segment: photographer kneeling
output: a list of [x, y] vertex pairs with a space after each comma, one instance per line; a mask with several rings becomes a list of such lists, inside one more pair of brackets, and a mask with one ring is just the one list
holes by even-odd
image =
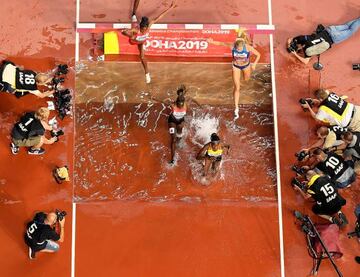
[[[342, 128], [347, 128], [352, 131], [360, 131], [360, 107], [346, 101], [341, 97], [336, 94], [325, 89], [319, 89], [315, 91], [315, 95], [316, 99], [306, 98], [308, 99], [300, 99], [300, 103], [303, 109], [308, 109], [312, 117], [316, 120], [323, 124], [334, 126], [336, 125]], [[312, 107], [314, 106], [317, 107], [317, 112], [315, 113]]]
[[293, 38], [289, 38], [287, 44], [287, 51], [292, 54], [300, 61], [305, 64], [309, 62], [312, 57], [319, 55], [324, 52], [331, 48], [332, 44], [337, 44], [349, 38], [359, 29], [360, 25], [360, 17], [344, 24], [326, 27], [322, 25], [318, 25], [316, 30], [313, 34], [309, 35], [301, 35]]
[[[58, 251], [60, 247], [55, 241], [64, 242], [64, 236], [65, 212], [56, 211], [47, 214], [43, 212], [37, 213], [32, 221], [27, 224], [27, 228], [26, 232], [24, 236], [26, 244], [29, 246], [29, 258], [34, 260], [36, 252], [49, 252], [53, 253]], [[56, 230], [57, 227], [58, 233]]]
[[[306, 174], [307, 181], [303, 188], [295, 183], [294, 189], [300, 192], [302, 196], [306, 199], [312, 198], [317, 202], [313, 205], [312, 210], [315, 214], [331, 222], [336, 224], [341, 227], [348, 223], [346, 216], [341, 212], [342, 207], [346, 205], [346, 200], [339, 194], [334, 181], [327, 176], [321, 176], [314, 171], [310, 169]], [[303, 184], [298, 181], [300, 184]]]
[[[63, 74], [67, 74], [68, 70], [67, 65], [59, 65], [55, 71], [53, 71], [53, 74], [37, 73], [31, 70], [26, 70], [22, 68], [18, 67], [13, 63], [9, 61], [3, 61], [0, 67], [0, 91], [7, 92], [13, 94], [18, 98], [22, 97], [30, 93], [39, 97], [44, 98], [52, 95], [55, 91], [54, 89], [56, 85], [64, 80], [63, 78], [56, 78], [54, 77]], [[43, 92], [38, 89], [39, 86], [45, 86], [52, 89]]]
[[45, 154], [45, 150], [40, 147], [44, 144], [52, 144], [58, 140], [57, 136], [54, 136], [48, 140], [45, 136], [46, 129], [53, 132], [53, 128], [47, 123], [50, 113], [48, 109], [44, 107], [35, 112], [29, 112], [22, 116], [19, 122], [16, 123], [11, 133], [12, 141], [10, 146], [13, 154], [17, 154], [19, 151], [19, 147], [29, 147], [28, 154], [37, 155]]

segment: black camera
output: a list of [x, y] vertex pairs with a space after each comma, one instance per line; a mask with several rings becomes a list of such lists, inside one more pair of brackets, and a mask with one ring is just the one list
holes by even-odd
[[306, 171], [304, 168], [296, 166], [295, 164], [293, 167], [292, 165], [292, 170], [298, 174], [299, 175], [303, 175], [307, 172]]
[[288, 47], [287, 46], [287, 50], [290, 54], [292, 52], [296, 52], [298, 49], [296, 41], [292, 40]]
[[323, 32], [324, 30], [325, 32], [325, 27], [321, 24], [319, 24], [316, 29], [315, 32], [318, 34]]
[[63, 220], [63, 218], [67, 215], [66, 211], [63, 211], [56, 209], [55, 214], [56, 212], [57, 220], [58, 222], [62, 220]]
[[69, 89], [59, 90], [57, 88], [54, 94], [55, 100], [55, 106], [59, 114], [59, 116], [62, 120], [67, 114], [69, 114], [71, 110], [71, 100], [72, 98], [71, 93]]
[[304, 151], [302, 151], [295, 153], [295, 157], [297, 157], [297, 160], [300, 162], [304, 160], [304, 159], [310, 155], [309, 152], [307, 152], [303, 150]]
[[295, 186], [301, 189], [302, 191], [306, 191], [306, 187], [305, 183], [300, 181], [297, 178], [293, 178], [291, 182], [292, 186]]
[[58, 75], [65, 75], [67, 74], [69, 70], [68, 69], [68, 65], [64, 64], [59, 64], [57, 68], [57, 70], [55, 74]]
[[307, 103], [308, 103], [308, 104], [311, 108], [313, 105], [313, 100], [311, 99], [301, 98], [300, 100], [299, 98], [299, 103], [303, 105]]
[[59, 139], [59, 135], [60, 136], [64, 135], [63, 129], [62, 131], [61, 129], [56, 131], [53, 130], [50, 132], [52, 137], [56, 137], [56, 141], [60, 140]]
[[360, 63], [356, 63], [358, 64], [353, 64], [352, 66], [353, 70], [359, 70], [360, 72]]
[[64, 77], [57, 77], [59, 78], [54, 77], [52, 80], [52, 85], [56, 87], [58, 85], [61, 83], [62, 83], [66, 80], [65, 79]]

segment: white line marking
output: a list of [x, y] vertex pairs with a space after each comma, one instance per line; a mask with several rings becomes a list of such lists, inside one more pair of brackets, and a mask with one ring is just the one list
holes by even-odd
[[257, 26], [256, 24], [256, 29], [259, 30], [275, 30], [275, 26], [273, 25], [258, 24]]
[[76, 27], [77, 25], [77, 29], [95, 29], [96, 27], [96, 23], [81, 23], [77, 22]]
[[[274, 49], [273, 34], [270, 34], [270, 51], [271, 71], [272, 87], [273, 107], [274, 125], [275, 147], [276, 168], [277, 176], [277, 185], [278, 207], [279, 231], [279, 237], [280, 259], [280, 263], [281, 277], [285, 277], [284, 249], [283, 228], [282, 202], [282, 194], [280, 174], [280, 169], [279, 146], [278, 128], [277, 113], [277, 98], [276, 89], [275, 70], [274, 53]], [[272, 25], [272, 4], [271, 0], [268, 0], [268, 5], [269, 25]]]
[[239, 29], [239, 25], [237, 24], [221, 24], [220, 27], [222, 30], [228, 30]]
[[[76, 31], [75, 36], [75, 63], [79, 61], [79, 34], [77, 30], [74, 31]], [[80, 11], [80, 0], [76, 0], [76, 25], [78, 29], [80, 25], [79, 21]], [[91, 24], [89, 23], [80, 23], [86, 25]]]
[[203, 29], [203, 24], [185, 24], [185, 29], [195, 30], [202, 29]]
[[168, 29], [168, 25], [166, 24], [153, 24], [150, 29]]
[[129, 23], [114, 23], [113, 26], [114, 29], [122, 29], [126, 28], [127, 29], [131, 28], [131, 24]]
[[[73, 202], [72, 207], [72, 234], [71, 239], [72, 237], [71, 250], [71, 277], [75, 277], [75, 252], [76, 234], [76, 204], [77, 203]], [[74, 187], [74, 184], [73, 185]]]

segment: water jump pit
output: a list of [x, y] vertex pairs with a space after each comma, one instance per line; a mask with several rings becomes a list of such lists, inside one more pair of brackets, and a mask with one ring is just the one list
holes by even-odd
[[[75, 158], [75, 201], [114, 200], [142, 200], [157, 201], [180, 200], [184, 201], [221, 200], [247, 200], [252, 202], [275, 201], [276, 179], [274, 152], [273, 121], [272, 112], [270, 66], [262, 63], [253, 74], [252, 79], [242, 86], [240, 117], [235, 123], [233, 119], [231, 65], [227, 63], [149, 63], [154, 81], [148, 86], [140, 79], [144, 73], [139, 63], [123, 62], [82, 62], [77, 65], [76, 84], [75, 127], [76, 131]], [[170, 111], [166, 105], [151, 100], [150, 95], [157, 99], [176, 98], [176, 88], [182, 83], [188, 88], [187, 97], [197, 100], [202, 106], [191, 105], [185, 123], [184, 137], [178, 146], [175, 165], [170, 165], [170, 137], [168, 133], [167, 118]], [[231, 145], [230, 153], [223, 158], [220, 176], [214, 180], [203, 180], [202, 175], [202, 163], [194, 158], [213, 132], [218, 132], [223, 141]]]

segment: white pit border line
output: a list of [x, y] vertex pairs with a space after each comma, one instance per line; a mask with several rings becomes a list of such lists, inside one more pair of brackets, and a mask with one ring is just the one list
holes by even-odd
[[[282, 194], [280, 174], [279, 144], [278, 130], [277, 111], [276, 84], [275, 75], [274, 49], [273, 34], [270, 34], [270, 50], [271, 70], [272, 90], [273, 106], [274, 128], [275, 146], [275, 150], [277, 185], [278, 209], [279, 231], [279, 236], [280, 258], [280, 265], [281, 277], [285, 277], [284, 251], [283, 230], [282, 202]], [[272, 18], [272, 1], [268, 0], [268, 9], [269, 25], [273, 25]]]

